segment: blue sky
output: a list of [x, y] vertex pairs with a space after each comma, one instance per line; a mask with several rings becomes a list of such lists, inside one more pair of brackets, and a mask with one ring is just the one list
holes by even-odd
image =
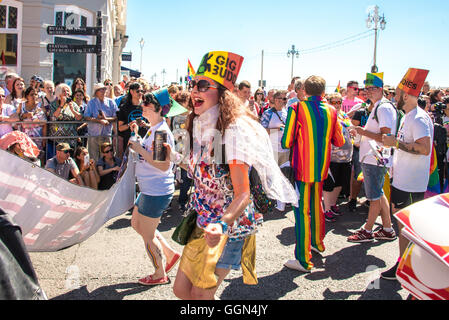
[[[384, 72], [385, 84], [396, 86], [409, 67], [429, 69], [428, 80], [432, 87], [449, 87], [449, 0], [401, 0], [375, 1], [356, 0], [287, 1], [283, 0], [235, 1], [184, 1], [128, 0], [127, 19], [127, 32], [129, 39], [125, 51], [133, 52], [133, 61], [122, 64], [139, 70], [141, 51], [139, 42], [142, 37], [145, 41], [142, 66], [144, 77], [150, 80], [153, 74], [157, 73], [156, 82], [162, 84], [162, 70], [166, 69], [165, 84], [186, 74], [188, 58], [197, 69], [204, 54], [214, 50], [232, 51], [245, 57], [238, 81], [247, 80], [252, 83], [254, 91], [261, 76], [261, 53], [264, 49], [264, 77], [268, 87], [285, 88], [290, 80], [292, 59], [287, 57], [287, 52], [294, 44], [299, 53], [299, 58], [294, 58], [294, 74], [304, 79], [313, 74], [322, 76], [326, 79], [329, 92], [341, 81], [342, 87], [350, 80], [358, 80], [360, 85], [373, 64], [374, 46], [374, 31], [369, 33], [365, 22], [370, 6], [378, 5], [387, 22], [385, 30], [379, 32], [377, 55], [377, 63], [380, 72]], [[359, 34], [362, 39], [309, 54], [306, 50], [352, 37]]]

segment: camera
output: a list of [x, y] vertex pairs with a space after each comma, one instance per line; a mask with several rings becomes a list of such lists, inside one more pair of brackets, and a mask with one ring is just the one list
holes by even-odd
[[445, 103], [441, 102], [438, 102], [434, 104], [434, 112], [436, 113], [440, 113], [438, 114], [444, 115], [444, 111], [447, 107]]

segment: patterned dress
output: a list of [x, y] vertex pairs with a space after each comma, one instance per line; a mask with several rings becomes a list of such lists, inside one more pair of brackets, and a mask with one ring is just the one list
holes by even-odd
[[[40, 104], [36, 104], [36, 106], [30, 112], [26, 108], [25, 103], [22, 103], [21, 110], [21, 115], [28, 112], [32, 113], [32, 118], [28, 118], [23, 120], [24, 122], [43, 121], [47, 121], [44, 111], [40, 108]], [[19, 127], [21, 131], [27, 134], [30, 138], [37, 137], [43, 137], [43, 129], [44, 125], [40, 124], [21, 124]], [[37, 146], [41, 150], [43, 150], [43, 139], [33, 139], [33, 141]]]
[[[193, 155], [191, 152], [188, 175], [194, 179], [194, 189], [188, 207], [195, 210], [198, 214], [197, 221], [197, 225], [204, 229], [208, 224], [217, 222], [224, 214], [227, 208], [233, 200], [234, 194], [228, 165], [216, 164], [213, 158], [210, 157], [211, 146], [202, 147], [202, 154], [196, 166]], [[252, 234], [257, 233], [257, 227], [263, 223], [263, 216], [257, 213], [252, 202], [251, 203], [240, 217], [234, 221], [234, 224], [229, 226], [227, 233], [230, 241], [242, 240]]]

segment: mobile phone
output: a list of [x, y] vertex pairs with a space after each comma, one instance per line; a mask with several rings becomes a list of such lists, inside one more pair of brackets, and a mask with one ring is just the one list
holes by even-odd
[[87, 154], [86, 156], [85, 154], [84, 161], [85, 166], [89, 165], [89, 159], [90, 161], [89, 156], [89, 154]]

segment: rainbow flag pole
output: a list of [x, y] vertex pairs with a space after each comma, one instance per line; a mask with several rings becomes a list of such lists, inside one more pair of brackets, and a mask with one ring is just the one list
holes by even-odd
[[340, 93], [341, 91], [340, 81], [339, 80], [338, 86], [336, 88], [335, 92]]
[[195, 75], [195, 71], [189, 59], [188, 58], [187, 74], [188, 81], [194, 80], [193, 79], [193, 78]]

